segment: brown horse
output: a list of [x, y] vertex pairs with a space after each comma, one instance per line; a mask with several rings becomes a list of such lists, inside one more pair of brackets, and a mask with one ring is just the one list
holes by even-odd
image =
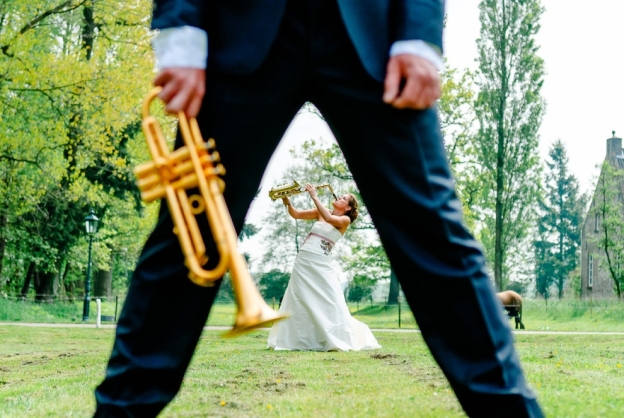
[[515, 328], [526, 329], [522, 321], [522, 297], [517, 293], [510, 290], [500, 292], [495, 294], [501, 302], [509, 317], [515, 319]]

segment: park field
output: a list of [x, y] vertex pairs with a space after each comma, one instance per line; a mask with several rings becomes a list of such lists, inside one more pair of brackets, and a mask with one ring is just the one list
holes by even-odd
[[[526, 300], [524, 305], [523, 320], [527, 330], [534, 331], [597, 331], [624, 332], [624, 303], [616, 300], [590, 301], [564, 300], [560, 301]], [[82, 301], [66, 302], [58, 302], [50, 304], [11, 300], [0, 298], [0, 322], [70, 323], [82, 323]], [[382, 304], [349, 304], [350, 309], [354, 317], [375, 329], [418, 329], [417, 324], [407, 304], [402, 301], [401, 308], [394, 306], [388, 307]], [[207, 325], [228, 326], [234, 322], [235, 307], [234, 303], [216, 303], [212, 308]], [[111, 317], [119, 315], [123, 302], [121, 297], [116, 305], [115, 299], [102, 303], [102, 314]], [[90, 323], [94, 323], [96, 309], [95, 302], [92, 301]]]
[[[376, 332], [382, 350], [350, 353], [276, 352], [265, 349], [267, 332], [262, 331], [233, 339], [222, 339], [219, 331], [205, 331], [197, 347], [196, 353], [178, 397], [161, 413], [163, 417], [407, 417], [460, 417], [464, 415], [454, 395], [418, 333], [410, 332]], [[0, 417], [86, 417], [92, 413], [94, 406], [93, 390], [102, 378], [114, 335], [113, 329], [26, 327], [3, 324], [0, 328]], [[548, 417], [620, 417], [624, 408], [624, 335], [572, 335], [516, 334], [516, 345], [530, 383], [537, 393]]]

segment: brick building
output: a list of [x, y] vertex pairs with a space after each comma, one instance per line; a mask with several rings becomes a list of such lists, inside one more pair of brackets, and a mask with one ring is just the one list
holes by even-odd
[[[597, 214], [593, 213], [591, 209], [595, 207], [595, 193], [592, 197], [591, 206], [585, 219], [581, 237], [581, 299], [595, 299], [616, 298], [613, 281], [608, 272], [602, 265], [601, 260], [599, 256], [602, 252], [594, 241], [598, 238], [600, 233], [601, 217]], [[607, 139], [607, 150], [605, 160], [618, 170], [624, 169], [624, 152], [622, 148], [622, 139], [615, 136], [615, 131], [612, 138]], [[624, 180], [619, 185], [619, 189], [618, 199], [622, 200], [622, 192], [624, 192]], [[624, 218], [624, 211], [622, 215]]]

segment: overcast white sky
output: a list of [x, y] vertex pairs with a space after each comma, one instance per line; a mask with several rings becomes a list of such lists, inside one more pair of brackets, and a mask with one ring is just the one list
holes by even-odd
[[[547, 10], [542, 17], [542, 27], [537, 39], [541, 49], [540, 54], [544, 59], [547, 73], [542, 93], [547, 102], [546, 112], [540, 132], [541, 153], [546, 156], [551, 143], [560, 138], [566, 145], [570, 161], [570, 168], [579, 180], [583, 191], [590, 189], [596, 172], [595, 166], [604, 159], [606, 148], [606, 140], [614, 129], [620, 138], [624, 133], [624, 13], [624, 0], [541, 0]], [[446, 0], [447, 22], [444, 40], [446, 57], [450, 67], [476, 69], [476, 39], [479, 35], [478, 0]], [[259, 223], [271, 202], [267, 195], [269, 188], [275, 185], [284, 169], [291, 163], [288, 150], [312, 138], [333, 138], [326, 124], [315, 116], [303, 113], [294, 120], [274, 156], [263, 179], [263, 189], [251, 208], [248, 218], [251, 223]], [[253, 241], [243, 245], [242, 249], [253, 253], [259, 243]]]

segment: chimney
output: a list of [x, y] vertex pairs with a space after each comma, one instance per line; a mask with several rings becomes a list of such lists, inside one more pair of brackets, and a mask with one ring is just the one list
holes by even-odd
[[615, 136], [615, 131], [611, 131], [613, 136], [611, 138], [607, 139], [607, 158], [614, 157], [619, 156], [617, 155], [622, 155], [623, 150], [622, 149], [622, 139]]

